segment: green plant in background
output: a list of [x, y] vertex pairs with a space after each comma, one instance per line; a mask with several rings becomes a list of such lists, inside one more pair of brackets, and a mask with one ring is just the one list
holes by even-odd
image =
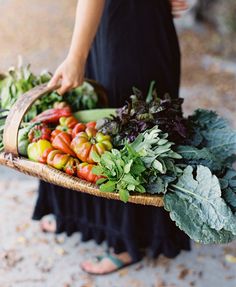
[[[2, 79], [0, 82], [0, 109], [6, 109], [10, 110], [11, 108], [19, 97], [21, 95], [38, 85], [48, 82], [52, 76], [47, 72], [45, 72], [37, 76], [32, 73], [30, 69], [30, 65], [26, 66], [19, 65], [18, 68], [11, 68]], [[37, 114], [47, 109], [52, 107], [55, 102], [62, 101], [62, 97], [56, 93], [52, 93], [43, 97], [34, 104], [25, 116], [24, 121], [27, 122], [34, 118]]]
[[[3, 149], [3, 132], [6, 119], [9, 111], [21, 95], [38, 85], [48, 82], [52, 76], [47, 72], [42, 73], [38, 76], [33, 74], [30, 69], [30, 65], [24, 66], [20, 64], [17, 68], [12, 68], [5, 74], [0, 76], [0, 110], [1, 114], [0, 125], [0, 151], [4, 150]], [[34, 104], [27, 113], [24, 118], [24, 122], [28, 122], [34, 118], [37, 114], [53, 106], [54, 102], [62, 101], [62, 97], [56, 93], [52, 93], [43, 97]]]

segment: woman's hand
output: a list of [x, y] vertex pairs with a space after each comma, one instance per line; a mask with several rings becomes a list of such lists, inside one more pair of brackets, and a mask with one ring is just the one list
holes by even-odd
[[62, 85], [61, 86], [57, 92], [62, 95], [68, 91], [79, 86], [83, 83], [84, 77], [85, 61], [81, 60], [79, 61], [69, 57], [67, 57], [63, 63], [58, 67], [54, 75], [48, 85], [49, 86], [54, 86], [58, 84]]
[[170, 0], [172, 9], [172, 15], [175, 17], [181, 17], [181, 13], [185, 11], [189, 8], [187, 1], [188, 0]]

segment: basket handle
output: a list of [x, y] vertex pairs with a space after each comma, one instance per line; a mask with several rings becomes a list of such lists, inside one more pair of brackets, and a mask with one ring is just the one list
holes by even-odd
[[26, 113], [37, 99], [48, 93], [52, 92], [60, 87], [58, 86], [47, 87], [47, 84], [43, 84], [34, 88], [26, 93], [21, 95], [15, 103], [11, 109], [6, 120], [5, 125], [3, 137], [4, 149], [5, 153], [10, 153], [14, 155], [14, 156], [18, 156], [18, 132], [21, 123]]

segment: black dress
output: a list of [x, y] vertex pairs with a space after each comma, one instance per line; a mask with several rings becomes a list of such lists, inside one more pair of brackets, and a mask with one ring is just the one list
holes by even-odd
[[[178, 97], [180, 77], [180, 55], [178, 42], [170, 10], [169, 0], [106, 0], [105, 8], [101, 23], [91, 50], [87, 63], [86, 76], [97, 80], [107, 89], [111, 107], [121, 107], [131, 92], [134, 85], [146, 94], [151, 80], [156, 80], [159, 95], [169, 92], [172, 97]], [[41, 182], [39, 189], [39, 195], [33, 217], [35, 219], [40, 219], [45, 215], [52, 213], [56, 216], [57, 226], [57, 233], [65, 232], [69, 235], [77, 231], [81, 232], [83, 241], [93, 239], [99, 244], [106, 240], [108, 247], [113, 247], [116, 253], [128, 251], [135, 262], [141, 258], [141, 249], [147, 248], [151, 256], [155, 257], [162, 253], [168, 257], [174, 257], [182, 250], [190, 250], [189, 238], [177, 228], [163, 209], [149, 206], [143, 206], [98, 198]]]

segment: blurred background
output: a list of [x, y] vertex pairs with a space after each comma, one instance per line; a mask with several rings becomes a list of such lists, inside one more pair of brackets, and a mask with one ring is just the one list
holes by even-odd
[[[36, 195], [37, 181], [0, 167], [0, 287], [75, 287], [104, 287], [108, 286], [113, 287], [158, 287], [171, 286], [182, 287], [189, 286], [206, 287], [213, 286], [236, 287], [236, 243], [225, 246], [204, 246], [193, 244], [193, 253], [182, 253], [174, 262], [161, 257], [155, 262], [146, 261], [131, 268], [105, 278], [96, 278], [83, 274], [79, 268], [79, 262], [91, 252], [98, 254], [102, 248], [96, 246], [91, 242], [85, 244], [81, 243], [78, 233], [67, 239], [64, 235], [57, 236], [41, 234], [37, 223], [31, 222], [30, 218]], [[236, 21], [236, 0], [188, 0], [191, 8], [179, 19], [175, 20], [179, 36], [182, 53], [182, 75], [181, 96], [185, 98], [184, 111], [187, 114], [200, 107], [216, 110], [231, 121], [232, 125], [236, 126]], [[33, 71], [38, 73], [45, 69], [53, 72], [66, 55], [70, 42], [74, 20], [76, 0], [30, 0], [0, 0], [0, 72], [6, 71], [10, 66], [17, 65], [18, 55], [22, 56], [25, 64], [30, 63]]]

